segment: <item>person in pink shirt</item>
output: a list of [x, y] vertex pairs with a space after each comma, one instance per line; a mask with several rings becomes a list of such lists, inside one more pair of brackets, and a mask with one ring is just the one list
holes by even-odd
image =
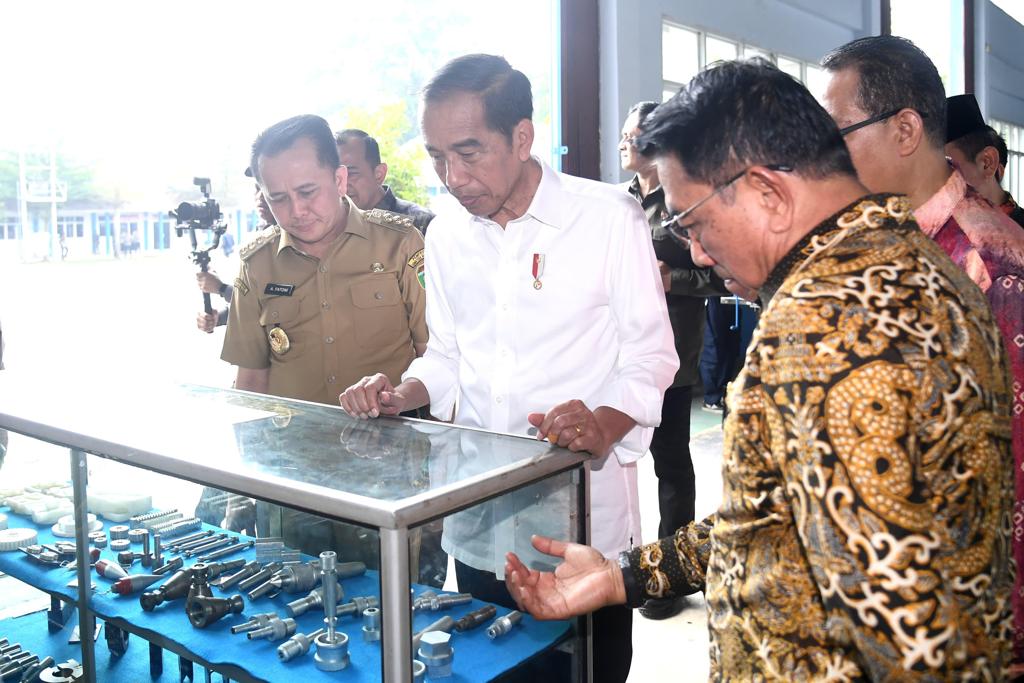
[[[1010, 218], [969, 186], [960, 172], [947, 161], [944, 150], [946, 138], [946, 98], [942, 82], [932, 61], [909, 40], [892, 36], [874, 36], [855, 40], [830, 52], [821, 62], [830, 76], [823, 103], [841, 129], [861, 182], [873, 192], [892, 191], [907, 194], [917, 223], [985, 293], [1009, 353], [1013, 377], [1012, 425], [993, 424], [992, 430], [1012, 429], [1016, 490], [1014, 512], [1013, 555], [1019, 568], [1024, 565], [1024, 356], [1024, 232]], [[1018, 572], [1013, 595], [1015, 620], [1014, 657], [1019, 672], [1024, 673], [1024, 585]], [[957, 424], [942, 425], [952, 439], [957, 438]]]

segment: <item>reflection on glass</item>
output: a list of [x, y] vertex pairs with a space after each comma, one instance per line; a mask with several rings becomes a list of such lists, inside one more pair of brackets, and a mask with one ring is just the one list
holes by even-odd
[[737, 58], [739, 45], [735, 42], [709, 35], [705, 37], [705, 66], [710, 65], [717, 61], [732, 60]]
[[663, 79], [677, 83], [686, 84], [699, 70], [699, 56], [698, 33], [681, 27], [665, 23], [663, 27], [662, 53], [662, 67]]

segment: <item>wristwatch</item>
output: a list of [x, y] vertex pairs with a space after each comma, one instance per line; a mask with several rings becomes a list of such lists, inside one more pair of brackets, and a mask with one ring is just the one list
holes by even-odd
[[627, 606], [634, 608], [638, 607], [644, 603], [643, 591], [637, 581], [630, 562], [630, 555], [628, 551], [622, 551], [618, 557], [618, 564], [621, 571], [626, 595], [626, 602]]

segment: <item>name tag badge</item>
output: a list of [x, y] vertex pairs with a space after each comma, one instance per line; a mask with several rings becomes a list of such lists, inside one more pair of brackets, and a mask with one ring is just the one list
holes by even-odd
[[295, 287], [294, 285], [290, 285], [273, 283], [270, 283], [265, 286], [264, 294], [268, 295], [285, 296], [291, 296]]

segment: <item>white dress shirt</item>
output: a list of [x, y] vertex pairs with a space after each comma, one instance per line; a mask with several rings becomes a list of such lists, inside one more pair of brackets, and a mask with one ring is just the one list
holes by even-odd
[[[662, 398], [678, 367], [662, 283], [650, 239], [648, 222], [638, 203], [615, 186], [559, 174], [537, 158], [543, 176], [527, 212], [504, 227], [461, 210], [436, 216], [426, 236], [425, 269], [429, 339], [425, 356], [415, 359], [402, 377], [421, 380], [429, 393], [433, 415], [447, 420], [458, 402], [454, 423], [501, 432], [527, 434], [529, 413], [545, 413], [559, 403], [579, 398], [592, 410], [604, 405], [623, 412], [638, 423], [606, 457], [592, 462], [591, 489], [592, 544], [609, 558], [640, 541], [635, 462], [646, 452], [654, 429], [660, 422]], [[545, 490], [544, 482], [445, 520], [444, 549], [468, 565], [502, 574], [505, 551], [514, 550], [527, 560], [540, 560], [529, 544], [530, 533], [568, 533], [568, 496]], [[525, 505], [535, 508], [556, 505], [563, 509], [525, 516], [559, 520], [545, 529], [523, 522]], [[535, 254], [543, 257], [543, 270], [534, 275]]]

